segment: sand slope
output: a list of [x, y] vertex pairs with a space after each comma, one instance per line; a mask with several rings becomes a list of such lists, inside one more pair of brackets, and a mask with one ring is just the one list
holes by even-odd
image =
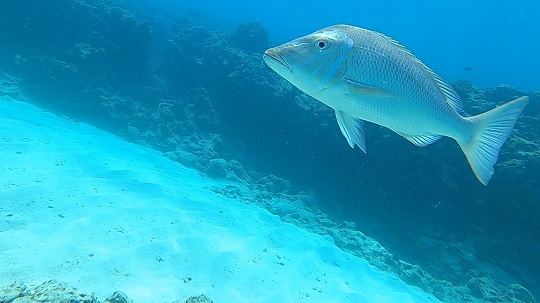
[[50, 279], [66, 282], [82, 290], [92, 290], [101, 299], [116, 290], [123, 291], [136, 302], [170, 302], [203, 293], [218, 303], [243, 302], [438, 302], [416, 288], [410, 287], [394, 276], [372, 268], [366, 262], [340, 250], [323, 238], [286, 223], [262, 209], [217, 195], [207, 188], [222, 185], [163, 157], [157, 152], [129, 143], [87, 125], [60, 118], [28, 104], [0, 98], [0, 286], [16, 280], [37, 284]]

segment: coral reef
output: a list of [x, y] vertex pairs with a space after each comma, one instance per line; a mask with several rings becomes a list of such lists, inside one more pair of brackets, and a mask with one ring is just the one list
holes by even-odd
[[0, 4], [0, 11], [10, 13], [2, 13], [0, 36], [4, 42], [2, 52], [9, 55], [16, 54], [17, 58], [9, 58], [28, 76], [34, 74], [35, 80], [48, 81], [42, 85], [54, 85], [63, 84], [67, 86], [77, 84], [72, 90], [81, 90], [91, 85], [103, 84], [103, 81], [111, 81], [118, 85], [124, 85], [138, 81], [147, 80], [149, 73], [149, 48], [151, 40], [151, 31], [149, 22], [135, 18], [132, 14], [110, 1], [87, 1], [65, 0], [56, 1], [53, 5], [26, 0], [16, 2], [5, 1]]
[[[52, 280], [35, 287], [26, 286], [21, 282], [16, 282], [1, 289], [0, 290], [0, 302], [5, 303], [16, 303], [27, 302], [31, 303], [46, 302], [62, 302], [85, 303], [98, 303], [98, 302], [93, 293], [80, 293], [74, 288], [64, 283]], [[109, 301], [105, 300], [104, 302], [111, 303], [118, 301]]]
[[232, 44], [236, 47], [248, 53], [263, 53], [270, 45], [268, 38], [268, 31], [266, 27], [262, 23], [258, 22], [247, 22], [240, 25], [239, 26], [236, 31], [231, 37]]
[[[93, 293], [82, 293], [65, 283], [53, 280], [49, 280], [36, 287], [28, 286], [21, 282], [16, 282], [0, 289], [0, 303], [134, 303], [124, 294], [117, 291], [102, 301], [98, 300]], [[191, 297], [183, 301], [175, 301], [172, 303], [213, 303], [213, 301], [204, 295]]]
[[200, 295], [200, 296], [191, 297], [186, 300], [185, 303], [213, 303], [213, 301], [204, 295]]

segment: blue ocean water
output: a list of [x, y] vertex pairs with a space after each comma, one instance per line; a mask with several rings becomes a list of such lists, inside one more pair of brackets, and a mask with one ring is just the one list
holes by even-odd
[[[3, 111], [1, 141], [4, 176], [0, 180], [0, 263], [6, 263], [0, 282], [41, 283], [49, 279], [59, 279], [107, 294], [112, 286], [139, 299], [170, 301], [200, 293], [235, 302], [305, 302], [337, 296], [351, 302], [407, 302], [411, 297], [430, 302], [535, 302], [540, 296], [540, 86], [538, 79], [540, 40], [539, 6], [535, 1], [418, 2], [356, 2], [334, 1], [328, 4], [296, 1], [251, 2], [243, 1], [58, 0], [53, 2], [0, 1], [0, 93]], [[531, 99], [500, 153], [493, 178], [487, 187], [478, 182], [456, 142], [447, 138], [420, 149], [384, 127], [366, 124], [367, 154], [350, 148], [339, 129], [333, 112], [283, 80], [262, 59], [263, 50], [339, 22], [379, 31], [398, 40], [449, 82], [463, 99], [465, 112], [476, 115], [524, 95]], [[93, 131], [75, 126], [81, 121], [120, 137], [100, 141]], [[158, 151], [136, 157], [127, 156], [133, 146], [120, 139]], [[153, 294], [135, 277], [156, 277], [158, 289]], [[0, 289], [0, 303], [5, 293], [23, 289], [22, 285]], [[19, 240], [24, 235], [33, 251], [25, 251]], [[20, 105], [17, 101], [32, 103], [48, 113]], [[251, 272], [257, 270], [257, 283], [250, 284]], [[370, 286], [363, 286], [363, 274], [371, 277]], [[117, 254], [111, 242], [124, 244]], [[187, 263], [193, 275], [183, 274]], [[57, 238], [53, 229], [67, 236]], [[82, 243], [67, 241], [80, 237]], [[105, 242], [95, 241], [105, 234]]]
[[[493, 87], [502, 83], [525, 90], [537, 90], [540, 86], [540, 81], [536, 75], [540, 67], [539, 49], [540, 21], [537, 17], [540, 12], [540, 4], [533, 0], [520, 1], [516, 3], [505, 1], [439, 1], [435, 2], [415, 1], [349, 1], [341, 0], [328, 2], [296, 1], [281, 1], [249, 2], [240, 0], [223, 2], [207, 0], [186, 3], [160, 0], [162, 4], [183, 7], [200, 12], [222, 22], [227, 30], [232, 30], [239, 22], [260, 21], [268, 26], [271, 42], [277, 45], [327, 26], [338, 24], [349, 24], [381, 32], [399, 41], [447, 80], [452, 81], [463, 78], [471, 80], [481, 88]], [[474, 70], [466, 70], [467, 66]]]

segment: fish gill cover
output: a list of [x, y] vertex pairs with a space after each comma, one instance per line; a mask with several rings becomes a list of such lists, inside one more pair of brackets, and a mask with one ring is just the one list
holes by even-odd
[[[334, 121], [334, 114], [275, 75], [262, 61], [262, 53], [269, 45], [284, 41], [267, 41], [275, 35], [284, 40], [283, 33], [272, 33], [264, 23], [237, 21], [236, 28], [198, 12], [160, 2], [58, 0], [52, 3], [25, 0], [0, 2], [0, 49], [3, 93], [17, 99], [30, 96], [43, 108], [97, 125], [126, 139], [161, 151], [168, 157], [216, 178], [259, 184], [270, 194], [295, 194], [311, 189], [316, 198], [310, 201], [334, 220], [355, 222], [351, 227], [377, 239], [393, 254], [391, 258], [381, 257], [376, 266], [395, 271], [405, 280], [449, 302], [465, 298], [478, 300], [535, 302], [540, 293], [540, 134], [540, 87], [524, 84], [530, 91], [525, 91], [502, 84], [486, 88], [482, 81], [457, 80], [451, 84], [464, 100], [465, 112], [476, 115], [520, 96], [529, 96], [531, 100], [501, 152], [494, 177], [487, 188], [477, 183], [458, 147], [450, 139], [419, 149], [385, 128], [369, 124], [365, 131], [371, 150], [366, 156], [348, 147]], [[302, 226], [303, 218], [267, 203], [267, 208]], [[251, 194], [230, 189], [223, 194], [255, 201]], [[336, 243], [352, 251], [363, 251], [352, 243]], [[405, 32], [385, 32], [399, 39], [407, 37]], [[448, 52], [429, 55], [444, 60]], [[491, 62], [496, 65], [503, 61], [512, 63], [512, 57]], [[467, 77], [481, 68], [476, 67], [463, 76]], [[304, 35], [319, 27], [307, 29]], [[462, 71], [467, 64], [455, 68]]]

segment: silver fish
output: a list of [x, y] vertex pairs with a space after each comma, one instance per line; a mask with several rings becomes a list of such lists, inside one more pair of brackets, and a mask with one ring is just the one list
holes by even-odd
[[454, 89], [398, 42], [380, 33], [348, 25], [334, 25], [276, 47], [266, 50], [263, 58], [268, 66], [305, 93], [334, 109], [340, 129], [352, 148], [356, 145], [365, 152], [364, 120], [389, 128], [417, 146], [426, 146], [445, 136], [455, 139], [463, 151], [475, 175], [482, 184], [487, 185], [493, 174], [500, 149], [511, 132], [518, 118], [528, 103], [528, 97], [522, 97], [479, 115], [467, 117], [462, 110], [462, 101]]

